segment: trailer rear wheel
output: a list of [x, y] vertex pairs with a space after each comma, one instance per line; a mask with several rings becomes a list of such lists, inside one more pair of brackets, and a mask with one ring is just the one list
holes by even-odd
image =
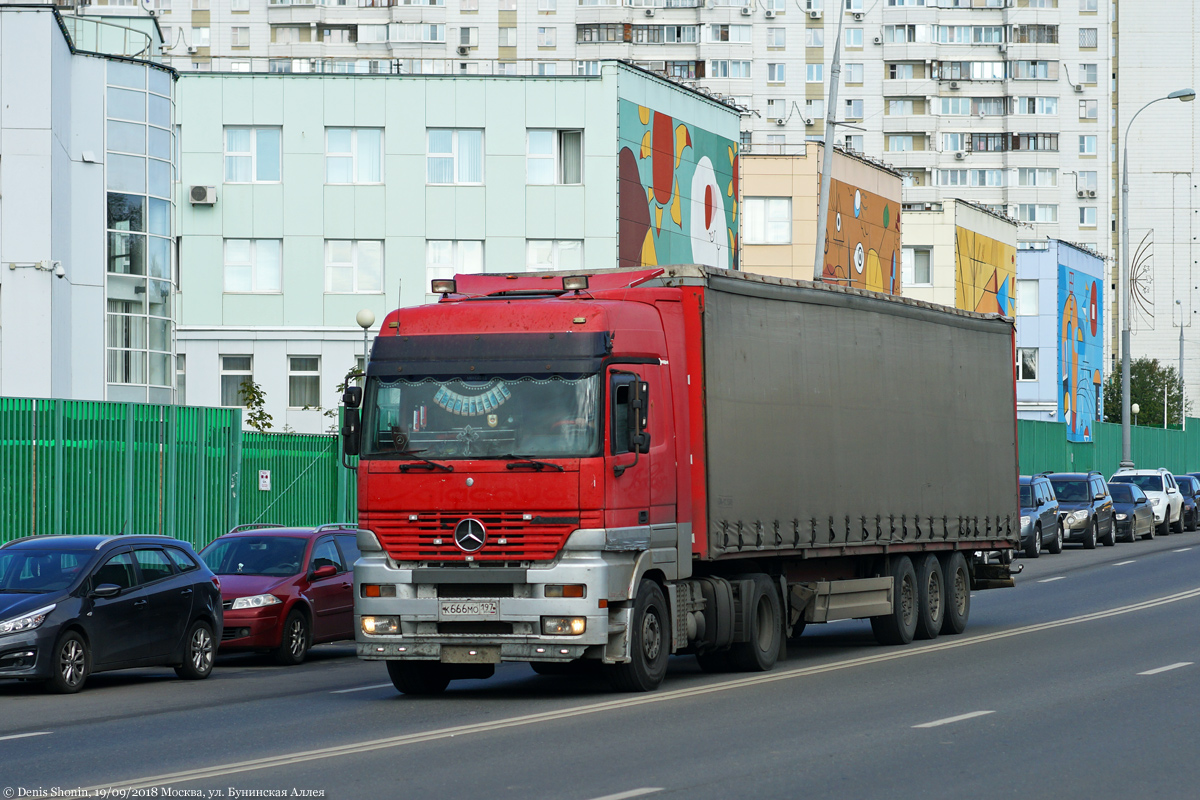
[[[929, 640], [937, 638], [941, 630], [946, 612], [945, 585], [941, 565], [936, 555], [930, 553], [918, 562], [918, 597], [917, 622], [915, 638]], [[1041, 535], [1040, 529], [1037, 533], [1039, 544]]]
[[449, 671], [440, 662], [424, 661], [386, 661], [389, 676], [395, 688], [401, 693], [415, 695], [430, 695], [443, 693], [450, 681]]
[[671, 646], [670, 615], [661, 588], [653, 580], [643, 579], [638, 590], [631, 618], [629, 647], [631, 660], [627, 663], [609, 665], [608, 676], [611, 685], [619, 691], [634, 692], [646, 692], [657, 688], [665, 677]]
[[774, 667], [779, 655], [782, 632], [782, 617], [781, 604], [773, 582], [769, 576], [759, 573], [744, 576], [743, 580], [753, 581], [749, 596], [740, 598], [744, 608], [748, 608], [746, 641], [733, 643], [729, 651], [732, 665], [740, 671], [768, 671]]
[[946, 608], [940, 633], [950, 635], [962, 633], [966, 627], [970, 610], [970, 577], [966, 561], [961, 552], [953, 552], [945, 559], [943, 569], [946, 604]]
[[907, 644], [911, 642], [915, 634], [917, 624], [919, 593], [917, 586], [917, 577], [911, 561], [906, 555], [892, 560], [890, 574], [894, 581], [893, 602], [893, 609], [890, 614], [871, 617], [872, 630], [878, 642], [885, 645]]

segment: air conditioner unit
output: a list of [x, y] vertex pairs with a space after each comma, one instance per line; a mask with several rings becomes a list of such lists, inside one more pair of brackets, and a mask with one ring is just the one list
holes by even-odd
[[469, 46], [463, 45], [459, 45], [456, 50], [457, 54], [461, 56], [465, 56], [469, 55], [470, 51]]
[[1002, 43], [998, 45], [998, 49], [1000, 53], [1004, 53], [1007, 52], [1008, 46], [1007, 44]]
[[1079, 84], [1075, 84], [1073, 88], [1076, 93], [1081, 93], [1085, 90], [1084, 89], [1083, 85]]
[[765, 19], [774, 19], [776, 15], [775, 11], [768, 8], [765, 12]]
[[814, 120], [811, 118], [804, 118], [804, 121], [805, 125], [810, 127], [814, 125]]
[[740, 12], [742, 16], [752, 16], [752, 9], [748, 7], [743, 7]]
[[195, 185], [190, 187], [189, 192], [189, 199], [192, 205], [214, 205], [217, 201], [215, 186], [205, 186]]
[[814, 20], [822, 18], [822, 10], [810, 10], [808, 13], [810, 19], [814, 19]]
[[884, 42], [881, 36], [875, 36], [873, 40], [874, 45], [880, 45]]
[[1077, 190], [1077, 198], [1081, 198], [1085, 197], [1085, 191], [1083, 190]]
[[778, 126], [782, 126], [786, 124], [787, 120], [781, 117], [776, 119], [775, 121]]
[[956, 81], [952, 81], [949, 85], [950, 90], [956, 90], [960, 89], [960, 84]]
[[752, 152], [752, 145], [750, 142], [746, 142], [741, 145], [740, 150], [741, 153], [748, 153]]
[[187, 52], [190, 54], [195, 54], [198, 52], [198, 48], [192, 44], [187, 47]]
[[655, 17], [655, 8], [647, 8], [644, 12], [646, 17]]
[[1088, 190], [1088, 197], [1090, 198], [1094, 198], [1098, 195], [1097, 194], [1096, 190]]
[[855, 21], [860, 21], [864, 20], [865, 16], [864, 12], [854, 12], [853, 17]]
[[954, 155], [956, 160], [965, 160], [967, 153], [964, 151], [956, 151]]

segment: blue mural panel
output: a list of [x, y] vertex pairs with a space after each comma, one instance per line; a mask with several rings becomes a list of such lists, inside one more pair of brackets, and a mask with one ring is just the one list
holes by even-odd
[[1060, 263], [1058, 267], [1059, 377], [1059, 415], [1065, 424], [1068, 441], [1093, 442], [1096, 421], [1102, 419], [1103, 321], [1103, 289], [1099, 279], [1068, 267]]

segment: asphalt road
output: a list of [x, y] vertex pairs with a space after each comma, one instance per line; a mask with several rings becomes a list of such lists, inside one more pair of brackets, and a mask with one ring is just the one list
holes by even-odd
[[149, 797], [199, 789], [203, 796], [235, 796], [230, 790], [314, 790], [332, 798], [665, 798], [922, 797], [1191, 798], [1200, 790], [1200, 729], [1195, 702], [1200, 685], [1200, 532], [1147, 541], [1026, 560], [1016, 589], [976, 593], [967, 633], [903, 647], [878, 647], [865, 621], [812, 626], [770, 674], [701, 674], [690, 657], [676, 658], [665, 686], [648, 695], [616, 695], [598, 678], [537, 677], [526, 665], [503, 665], [492, 680], [457, 682], [440, 698], [407, 698], [390, 688], [383, 665], [357, 662], [350, 646], [320, 646], [300, 668], [281, 668], [254, 656], [222, 657], [206, 682], [179, 682], [168, 669], [96, 675], [79, 696], [48, 696], [27, 684], [0, 683], [0, 787], [27, 798], [34, 789], [137, 786]]

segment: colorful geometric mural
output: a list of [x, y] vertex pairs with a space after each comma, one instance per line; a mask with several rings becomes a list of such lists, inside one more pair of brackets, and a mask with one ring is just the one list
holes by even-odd
[[1016, 247], [1009, 245], [958, 226], [956, 230], [956, 308], [976, 312], [1002, 314], [1009, 317], [1015, 316]]
[[826, 236], [825, 260], [822, 279], [839, 285], [901, 295], [901, 241], [899, 204], [832, 178]]
[[1059, 418], [1065, 421], [1068, 441], [1092, 442], [1096, 420], [1102, 419], [1103, 289], [1099, 279], [1058, 264], [1059, 355]]
[[726, 268], [737, 267], [738, 143], [624, 99], [619, 101], [619, 210], [619, 266], [628, 267], [678, 264], [698, 264]]

